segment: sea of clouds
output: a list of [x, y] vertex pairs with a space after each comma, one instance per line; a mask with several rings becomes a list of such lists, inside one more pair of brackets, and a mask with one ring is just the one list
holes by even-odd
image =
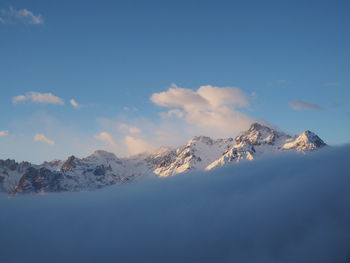
[[240, 263], [309, 262], [350, 262], [350, 145], [341, 147], [329, 147], [309, 155], [286, 155], [232, 165], [206, 173], [190, 173], [170, 178], [159, 179], [149, 178], [133, 183], [115, 186], [92, 192], [68, 193], [6, 197], [0, 197], [0, 262], [172, 262], [236, 262]]

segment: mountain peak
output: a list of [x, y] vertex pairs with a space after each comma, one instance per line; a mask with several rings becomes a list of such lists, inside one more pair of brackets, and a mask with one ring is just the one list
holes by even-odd
[[77, 166], [77, 162], [80, 160], [73, 155], [71, 155], [63, 164], [61, 167], [61, 170], [64, 171], [68, 171], [72, 170]]
[[307, 137], [308, 138], [312, 138], [316, 136], [318, 137], [316, 134], [309, 130], [305, 130], [301, 135], [303, 135]]
[[299, 135], [292, 138], [283, 145], [283, 149], [295, 149], [298, 151], [313, 150], [317, 149], [326, 145], [323, 140], [319, 138], [316, 134], [308, 130], [305, 131]]
[[271, 128], [265, 125], [263, 125], [257, 122], [254, 123], [250, 126], [249, 131], [253, 131], [266, 130], [272, 130]]
[[113, 153], [102, 150], [97, 150], [93, 152], [90, 156], [91, 157], [93, 156], [98, 158], [109, 159], [117, 159], [116, 155]]
[[308, 130], [305, 130], [300, 136], [299, 134], [299, 138], [301, 136], [309, 142], [314, 144], [316, 147], [317, 148], [324, 146], [326, 146], [326, 145], [322, 139], [314, 133]]
[[213, 143], [213, 139], [209, 138], [211, 137], [205, 136], [196, 136], [194, 137], [190, 140], [190, 142], [189, 140], [187, 145], [194, 144], [192, 143], [200, 142], [204, 143], [208, 145], [212, 145]]
[[271, 128], [269, 127], [256, 122], [257, 123], [253, 123], [249, 129], [240, 135], [235, 138], [236, 143], [239, 145], [248, 145], [246, 144], [253, 145], [270, 144], [274, 143], [274, 141], [282, 135]]

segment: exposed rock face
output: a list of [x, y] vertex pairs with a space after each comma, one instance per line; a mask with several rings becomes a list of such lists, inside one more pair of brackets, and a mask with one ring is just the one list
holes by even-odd
[[81, 164], [80, 160], [76, 158], [76, 157], [72, 155], [73, 156], [71, 156], [63, 163], [61, 167], [61, 171], [65, 171], [64, 172], [75, 170], [73, 169], [75, 168]]
[[63, 178], [63, 175], [61, 173], [49, 170], [45, 168], [39, 168], [29, 167], [25, 172], [21, 178], [18, 184], [14, 190], [14, 193], [18, 194], [19, 193], [32, 193], [32, 192], [36, 193], [57, 192], [66, 190], [62, 188], [60, 182]]
[[[99, 188], [110, 185], [127, 182], [145, 174], [149, 170], [143, 162], [141, 166], [139, 160], [122, 160], [117, 158], [114, 154], [103, 151], [97, 151], [85, 158], [81, 159], [71, 155], [66, 161], [59, 161], [45, 162], [41, 165], [34, 165], [26, 162], [18, 164], [13, 160], [0, 161], [0, 185], [3, 192], [18, 194], [21, 193], [37, 193], [54, 192], [69, 191], [90, 190]], [[8, 181], [8, 177], [12, 179], [11, 184]]]
[[161, 177], [171, 176], [191, 170], [210, 170], [234, 162], [240, 162], [246, 160], [253, 160], [267, 154], [278, 154], [288, 151], [293, 151], [306, 153], [320, 148], [326, 145], [317, 135], [308, 130], [297, 136], [292, 137], [284, 133], [255, 122], [248, 130], [242, 133], [235, 138], [220, 139], [214, 140], [205, 136], [197, 136], [188, 141], [184, 146], [177, 148], [169, 148], [163, 147], [152, 153], [147, 153], [123, 159], [118, 158], [112, 153], [104, 151], [95, 151], [92, 155], [81, 159], [71, 155], [66, 161], [55, 160], [38, 165], [34, 165], [27, 162], [18, 163], [13, 160], [0, 160], [0, 191], [8, 193], [39, 193], [69, 191], [90, 190], [134, 180], [139, 177], [151, 174]]
[[5, 192], [13, 192], [16, 187], [23, 174], [28, 168], [32, 166], [33, 165], [28, 162], [24, 162], [18, 163], [13, 160], [8, 159], [6, 160], [0, 160], [0, 191]]

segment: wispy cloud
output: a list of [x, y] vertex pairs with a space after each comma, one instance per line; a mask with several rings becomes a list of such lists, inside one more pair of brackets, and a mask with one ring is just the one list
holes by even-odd
[[102, 132], [98, 134], [99, 135], [94, 136], [94, 138], [105, 142], [106, 143], [112, 146], [116, 144], [115, 143], [113, 137], [107, 132]]
[[133, 107], [124, 106], [123, 109], [124, 111], [129, 112], [129, 111], [136, 112], [139, 110], [137, 109], [139, 108]]
[[40, 14], [35, 14], [31, 11], [25, 8], [23, 9], [17, 9], [11, 6], [9, 8], [5, 9], [0, 9], [0, 15], [1, 15], [0, 19], [0, 23], [7, 24], [5, 23], [10, 23], [21, 22], [27, 24], [33, 24], [35, 25], [42, 24], [45, 22]]
[[126, 124], [119, 124], [119, 130], [125, 134], [122, 136], [114, 131], [110, 132], [104, 131], [93, 137], [103, 142], [102, 148], [113, 152], [119, 155], [128, 156], [137, 154], [145, 152], [152, 150], [156, 148], [156, 146], [152, 144], [152, 142], [146, 138], [141, 138], [143, 137], [141, 133], [142, 132], [139, 128], [130, 126]]
[[282, 85], [285, 84], [286, 84], [290, 81], [283, 79], [279, 80], [277, 80], [277, 83]]
[[0, 136], [4, 136], [8, 135], [8, 131], [0, 131]]
[[319, 106], [315, 104], [310, 103], [305, 101], [301, 101], [300, 100], [296, 101], [293, 101], [289, 104], [292, 109], [297, 110], [313, 110], [318, 111], [323, 109]]
[[72, 99], [71, 98], [70, 103], [74, 108], [80, 108], [82, 105], [77, 102], [76, 100]]
[[128, 124], [123, 123], [119, 125], [119, 129], [120, 131], [132, 134], [140, 133], [143, 131], [140, 128], [128, 125]]
[[23, 95], [19, 95], [12, 98], [12, 102], [15, 104], [28, 101], [39, 104], [58, 104], [63, 105], [64, 103], [63, 99], [60, 98], [56, 96], [51, 93], [30, 92], [29, 92]]
[[38, 142], [42, 142], [50, 145], [54, 145], [55, 143], [55, 141], [51, 139], [50, 139], [43, 134], [41, 133], [37, 133], [39, 134], [35, 134], [34, 139], [33, 137], [34, 141]]
[[337, 82], [327, 82], [329, 83], [325, 83], [324, 85], [330, 87], [334, 87], [339, 85], [339, 83]]
[[130, 155], [141, 153], [150, 151], [155, 149], [156, 147], [149, 142], [149, 141], [134, 137], [135, 136], [129, 136], [129, 135], [124, 137], [123, 142], [128, 151], [128, 154], [132, 154]]

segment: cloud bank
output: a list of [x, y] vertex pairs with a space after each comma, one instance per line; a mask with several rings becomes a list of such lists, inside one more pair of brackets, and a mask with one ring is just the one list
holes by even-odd
[[40, 14], [36, 15], [31, 11], [27, 9], [17, 9], [11, 6], [9, 8], [5, 9], [0, 9], [0, 15], [1, 15], [0, 19], [0, 23], [5, 23], [3, 24], [10, 23], [21, 22], [27, 24], [32, 24], [37, 25], [42, 24], [45, 22]]
[[295, 110], [313, 110], [318, 111], [323, 109], [319, 106], [315, 104], [310, 103], [305, 101], [293, 101], [290, 103], [290, 107]]
[[56, 104], [63, 105], [64, 103], [63, 99], [60, 98], [56, 96], [51, 93], [30, 92], [27, 93], [23, 95], [19, 95], [12, 98], [12, 102], [15, 104], [28, 101], [31, 102], [39, 104]]
[[150, 179], [120, 186], [114, 186], [100, 191], [76, 193], [54, 194], [43, 196], [22, 196], [0, 199], [1, 212], [0, 223], [2, 230], [0, 237], [1, 257], [4, 262], [25, 262], [32, 257], [37, 262], [204, 262], [296, 263], [310, 263], [349, 262], [350, 256], [350, 191], [350, 166], [348, 160], [350, 153], [350, 146], [339, 148], [327, 148], [311, 155], [287, 155], [233, 165], [207, 173], [197, 173], [162, 179]]

